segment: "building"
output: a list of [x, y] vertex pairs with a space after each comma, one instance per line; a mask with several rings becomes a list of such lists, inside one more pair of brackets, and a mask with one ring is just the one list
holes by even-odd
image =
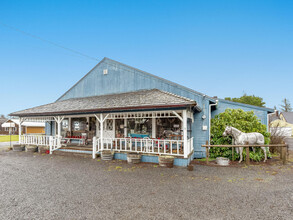
[[0, 116], [0, 136], [1, 134], [4, 135], [9, 133], [10, 132], [6, 131], [6, 129], [2, 127], [2, 124], [6, 122], [7, 120], [8, 119], [4, 117], [4, 115]]
[[[24, 134], [45, 134], [45, 122], [23, 122], [22, 125], [21, 129], [22, 129], [21, 133]], [[5, 134], [9, 134], [9, 130], [11, 130], [11, 134], [19, 134], [19, 119], [11, 119], [7, 120], [6, 118], [6, 120], [1, 126], [2, 128], [5, 132]]]
[[[88, 73], [53, 103], [13, 113], [10, 115], [20, 117], [20, 121], [39, 121], [46, 122], [46, 137], [42, 143], [51, 145], [51, 152], [57, 150], [74, 151], [65, 147], [72, 143], [77, 143], [81, 146], [85, 144], [92, 144], [92, 151], [93, 157], [102, 150], [109, 149], [115, 149], [115, 158], [126, 159], [126, 152], [139, 152], [143, 154], [142, 160], [146, 162], [158, 162], [158, 155], [171, 155], [176, 157], [175, 165], [185, 166], [195, 157], [200, 158], [205, 156], [205, 149], [201, 147], [210, 138], [210, 119], [227, 108], [239, 108], [249, 111], [253, 110], [262, 123], [268, 125], [268, 114], [273, 112], [273, 109], [257, 107], [214, 98], [151, 74], [107, 58], [105, 58]], [[21, 137], [22, 143], [29, 143], [25, 137]], [[81, 152], [87, 153], [85, 150], [77, 149]]]

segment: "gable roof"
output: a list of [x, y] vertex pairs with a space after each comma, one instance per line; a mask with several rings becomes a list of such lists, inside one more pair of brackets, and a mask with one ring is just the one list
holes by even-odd
[[[112, 66], [118, 65], [123, 67], [123, 66], [134, 71], [136, 71], [136, 73], [140, 73], [148, 76], [154, 78], [161, 80], [171, 85], [181, 89], [197, 95], [203, 96], [208, 99], [212, 102], [215, 103], [215, 99], [204, 94], [179, 84], [160, 77], [144, 71], [136, 68], [119, 62], [109, 58], [105, 57], [96, 65], [84, 76], [68, 90], [55, 101], [59, 101], [61, 99], [68, 93], [78, 84], [85, 78], [97, 67], [101, 64], [105, 62], [109, 65], [114, 65]], [[115, 63], [115, 65], [114, 64], [111, 63]]]
[[282, 112], [279, 114], [282, 114], [286, 121], [287, 122], [291, 124], [293, 124], [293, 112]]
[[150, 90], [142, 90], [134, 92], [123, 93], [107, 95], [96, 96], [81, 98], [74, 98], [56, 102], [32, 108], [16, 112], [9, 114], [12, 116], [51, 116], [55, 115], [76, 114], [94, 113], [101, 112], [117, 112], [125, 110], [150, 109], [175, 108], [191, 106], [196, 106], [197, 103], [193, 100], [170, 93], [166, 92], [156, 89]]

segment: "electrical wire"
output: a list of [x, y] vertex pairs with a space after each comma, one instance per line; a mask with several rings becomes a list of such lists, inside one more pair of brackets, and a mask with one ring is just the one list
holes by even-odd
[[38, 36], [27, 32], [22, 30], [9, 25], [5, 24], [0, 21], [0, 25], [1, 25], [9, 29], [13, 30], [22, 34], [39, 40], [50, 44], [56, 47], [58, 47], [71, 52], [87, 58], [92, 60], [99, 61], [100, 61], [99, 59], [95, 58], [78, 51], [61, 45], [49, 40], [47, 40]]

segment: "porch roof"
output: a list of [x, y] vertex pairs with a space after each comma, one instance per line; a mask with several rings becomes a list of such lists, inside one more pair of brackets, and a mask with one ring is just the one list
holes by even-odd
[[62, 101], [56, 101], [56, 102], [20, 111], [15, 112], [10, 114], [12, 116], [26, 117], [27, 116], [47, 116], [86, 113], [110, 112], [131, 110], [150, 109], [177, 108], [181, 107], [196, 106], [197, 103], [193, 100], [173, 94], [163, 91], [156, 89], [150, 90], [142, 90], [133, 92], [89, 97], [81, 98], [75, 98]]

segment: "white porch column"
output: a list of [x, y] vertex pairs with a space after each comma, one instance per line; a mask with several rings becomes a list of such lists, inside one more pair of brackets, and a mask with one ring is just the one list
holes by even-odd
[[152, 118], [152, 138], [156, 138], [156, 118]]
[[58, 136], [57, 143], [57, 147], [60, 148], [61, 146], [61, 122], [63, 121], [64, 117], [63, 115], [63, 117], [57, 116], [57, 119], [55, 116], [54, 118], [57, 123], [57, 138]]
[[99, 122], [100, 122], [96, 115], [95, 114], [96, 118], [96, 135], [98, 138], [99, 134], [99, 129], [100, 131], [99, 126]]
[[184, 150], [184, 158], [187, 158], [188, 156], [188, 152], [189, 154], [188, 150], [187, 141], [187, 110], [183, 110], [183, 118], [182, 116], [183, 120], [183, 134]]
[[68, 124], [69, 128], [68, 126], [68, 130], [70, 133], [71, 136], [71, 117], [69, 117], [68, 120]]
[[127, 137], [128, 133], [127, 135], [127, 120], [125, 117], [124, 122], [124, 137]]
[[101, 149], [103, 152], [104, 147], [103, 132], [103, 125], [104, 123], [103, 114], [100, 114], [100, 133], [101, 145]]
[[23, 119], [21, 118], [19, 118], [19, 144], [23, 144], [21, 142], [21, 133], [22, 129], [21, 125], [23, 121]]

